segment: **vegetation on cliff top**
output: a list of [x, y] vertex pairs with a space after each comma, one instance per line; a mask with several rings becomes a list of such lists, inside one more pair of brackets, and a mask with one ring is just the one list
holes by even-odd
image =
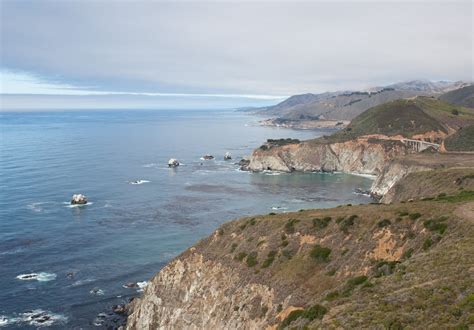
[[444, 144], [445, 142], [445, 148], [449, 151], [474, 151], [474, 125], [466, 127], [459, 130], [454, 134], [445, 139]]
[[[474, 248], [474, 216], [464, 213], [468, 208], [465, 203], [474, 203], [474, 192], [460, 189], [451, 194], [441, 194], [415, 202], [380, 205], [343, 206], [331, 209], [317, 210], [306, 210], [295, 213], [260, 216], [238, 220], [223, 225], [216, 235], [197, 244], [194, 252], [202, 254], [206, 260], [215, 260], [227, 266], [240, 277], [242, 283], [257, 283], [269, 286], [274, 291], [275, 300], [270, 304], [255, 307], [264, 310], [269, 323], [284, 328], [341, 327], [345, 328], [398, 326], [403, 327], [465, 327], [474, 324], [474, 306], [468, 301], [474, 290], [473, 280], [469, 273], [473, 265], [471, 253]], [[277, 316], [289, 308], [294, 308], [281, 316]]]
[[353, 139], [364, 135], [377, 134], [381, 134], [389, 136], [400, 135], [409, 138], [415, 135], [435, 131], [448, 133], [448, 126], [456, 128], [464, 126], [474, 121], [474, 111], [469, 109], [453, 105], [433, 98], [423, 97], [419, 97], [414, 99], [403, 99], [392, 101], [369, 109], [353, 119], [349, 126], [327, 138], [331, 141], [343, 141]]

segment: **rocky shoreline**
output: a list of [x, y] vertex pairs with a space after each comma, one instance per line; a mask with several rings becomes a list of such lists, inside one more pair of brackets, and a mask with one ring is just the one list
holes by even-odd
[[272, 118], [263, 120], [259, 121], [260, 126], [280, 127], [282, 128], [297, 129], [305, 130], [318, 129], [341, 129], [345, 127], [349, 124], [349, 121], [343, 120], [327, 120], [305, 119], [298, 120], [279, 118]]

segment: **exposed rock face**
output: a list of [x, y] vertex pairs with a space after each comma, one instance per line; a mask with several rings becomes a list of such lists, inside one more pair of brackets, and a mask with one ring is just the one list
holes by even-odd
[[390, 202], [393, 197], [393, 190], [391, 194], [387, 194], [395, 184], [405, 177], [410, 173], [427, 170], [431, 170], [431, 168], [423, 165], [405, 164], [401, 162], [396, 162], [396, 161], [386, 165], [384, 169], [380, 175], [376, 179], [373, 183], [371, 189], [371, 193], [374, 197], [379, 198], [382, 203]]
[[[271, 305], [273, 298], [272, 290], [268, 286], [252, 283], [243, 283], [238, 274], [227, 267], [215, 261], [204, 261], [202, 254], [192, 253], [186, 258], [176, 260], [164, 268], [153, 280], [146, 289], [143, 297], [135, 308], [134, 313], [128, 318], [127, 329], [155, 329], [159, 328], [172, 329], [214, 329], [261, 328], [269, 321], [264, 317], [254, 317], [254, 304], [260, 312], [262, 306]], [[245, 306], [236, 310], [236, 306]]]
[[340, 171], [344, 172], [376, 175], [380, 173], [388, 161], [398, 156], [407, 154], [409, 152], [405, 145], [397, 141], [393, 141], [359, 138], [361, 139], [335, 143], [319, 143], [312, 141], [308, 141], [298, 144], [294, 144], [278, 147], [274, 147], [267, 150], [258, 149], [254, 151], [250, 158], [250, 162], [247, 168], [252, 171], [260, 171], [269, 170], [286, 172], [299, 171]]

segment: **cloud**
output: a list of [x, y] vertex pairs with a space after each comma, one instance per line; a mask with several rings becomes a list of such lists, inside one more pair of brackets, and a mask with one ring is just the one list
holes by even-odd
[[327, 2], [200, 2], [119, 1], [2, 1], [1, 38], [2, 70], [30, 73], [42, 78], [42, 83], [76, 87], [82, 90], [109, 92], [258, 95], [290, 95], [296, 93], [359, 88], [416, 78], [458, 80], [472, 80], [472, 1], [439, 2]]

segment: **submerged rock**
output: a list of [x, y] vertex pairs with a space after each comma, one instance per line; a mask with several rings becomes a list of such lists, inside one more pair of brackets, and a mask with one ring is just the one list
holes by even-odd
[[177, 159], [171, 158], [168, 162], [168, 166], [171, 167], [176, 167], [180, 165], [179, 161]]
[[207, 154], [203, 156], [202, 159], [206, 160], [210, 160], [214, 159], [214, 156]]
[[83, 205], [88, 203], [87, 197], [85, 195], [81, 194], [74, 194], [72, 197], [71, 201], [71, 205]]
[[122, 286], [125, 288], [139, 288], [138, 284], [134, 282], [129, 282], [125, 284]]
[[240, 168], [240, 170], [244, 171], [248, 171], [249, 170], [250, 160], [245, 158], [244, 158], [240, 160], [238, 164]]

